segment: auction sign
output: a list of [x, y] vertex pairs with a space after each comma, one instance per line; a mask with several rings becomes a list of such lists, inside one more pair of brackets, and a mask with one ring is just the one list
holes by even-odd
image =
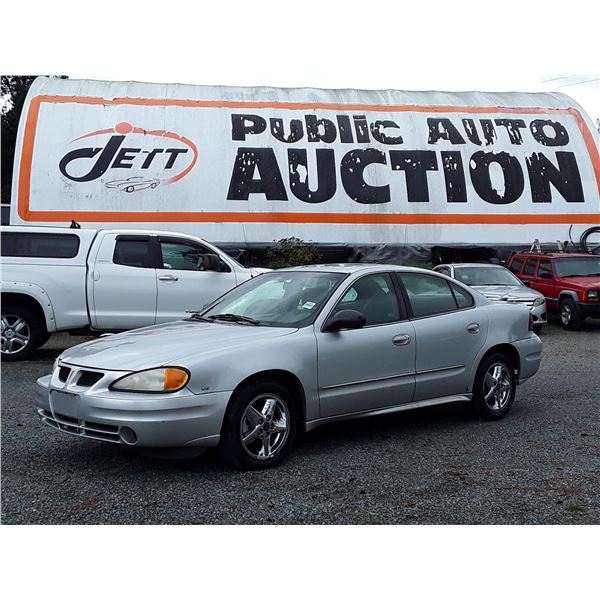
[[580, 229], [600, 222], [600, 164], [598, 136], [590, 120], [570, 98], [556, 94], [414, 92], [213, 87], [63, 80], [38, 78], [30, 90], [20, 125], [13, 190], [13, 223], [69, 223], [72, 219], [85, 224], [188, 230], [220, 242], [266, 242], [291, 235], [320, 242], [398, 243], [488, 243], [529, 242], [535, 237], [563, 238], [572, 223]]

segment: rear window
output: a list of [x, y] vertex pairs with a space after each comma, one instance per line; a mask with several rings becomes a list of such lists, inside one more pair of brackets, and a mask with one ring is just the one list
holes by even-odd
[[66, 259], [74, 258], [78, 254], [80, 242], [79, 236], [72, 234], [42, 233], [19, 232], [3, 232], [1, 236], [1, 256], [14, 257], [61, 258]]
[[117, 238], [113, 258], [113, 263], [121, 265], [142, 268], [155, 268], [150, 246], [150, 239], [147, 237], [129, 237], [121, 236]]

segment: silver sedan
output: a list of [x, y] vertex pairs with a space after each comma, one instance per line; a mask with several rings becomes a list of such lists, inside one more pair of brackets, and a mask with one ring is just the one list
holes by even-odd
[[36, 406], [43, 422], [61, 432], [133, 446], [205, 448], [216, 445], [225, 461], [238, 468], [257, 469], [274, 466], [288, 454], [298, 433], [334, 421], [455, 402], [467, 402], [480, 417], [492, 420], [504, 417], [514, 401], [517, 384], [537, 373], [541, 358], [541, 341], [532, 331], [530, 312], [523, 305], [495, 304], [477, 292], [448, 277], [420, 269], [396, 266], [346, 264], [301, 267], [266, 273], [238, 286], [204, 309], [183, 320], [106, 337], [70, 348], [57, 359], [53, 373], [38, 380]]
[[531, 312], [533, 320], [533, 329], [535, 333], [540, 333], [547, 322], [547, 311], [546, 300], [543, 294], [530, 288], [505, 267], [499, 265], [479, 263], [457, 263], [437, 265], [433, 270], [454, 278], [463, 283], [477, 290], [491, 300], [498, 302], [508, 302], [525, 304]]

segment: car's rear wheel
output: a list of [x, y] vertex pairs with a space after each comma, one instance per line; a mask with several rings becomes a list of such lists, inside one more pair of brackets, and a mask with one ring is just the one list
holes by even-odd
[[3, 360], [10, 361], [22, 360], [28, 358], [34, 350], [43, 343], [45, 328], [42, 324], [37, 316], [28, 309], [16, 306], [7, 305], [2, 307], [1, 322], [1, 355]]
[[224, 421], [219, 448], [219, 453], [224, 461], [235, 468], [247, 470], [257, 470], [269, 468], [281, 462], [289, 453], [293, 445], [297, 431], [298, 415], [296, 404], [288, 389], [276, 381], [262, 380], [245, 386], [236, 393], [229, 407]]
[[560, 318], [562, 327], [566, 330], [579, 330], [581, 327], [584, 319], [581, 316], [574, 301], [570, 298], [565, 298], [560, 305]]
[[479, 366], [474, 383], [472, 406], [480, 417], [487, 420], [498, 420], [505, 416], [509, 411], [515, 398], [517, 381], [513, 365], [506, 355], [499, 353], [494, 353], [485, 358]]

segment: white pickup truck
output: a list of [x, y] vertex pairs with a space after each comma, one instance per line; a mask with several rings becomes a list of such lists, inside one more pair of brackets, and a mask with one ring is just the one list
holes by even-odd
[[13, 226], [0, 228], [1, 252], [0, 266], [1, 318], [1, 352], [3, 360], [21, 360], [44, 344], [54, 332], [110, 332], [152, 325], [183, 318], [187, 309], [198, 309], [237, 285], [265, 270], [245, 268], [225, 253], [203, 240], [190, 235], [160, 231], [124, 230], [102, 230]]

